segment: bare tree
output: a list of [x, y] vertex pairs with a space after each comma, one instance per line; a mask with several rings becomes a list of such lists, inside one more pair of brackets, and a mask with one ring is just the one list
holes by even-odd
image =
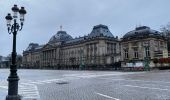
[[[19, 69], [22, 65], [22, 55], [18, 54], [16, 57], [16, 62], [18, 68], [19, 66]], [[6, 57], [6, 61], [8, 61], [8, 66], [6, 67], [9, 67], [11, 63], [12, 59], [11, 61], [11, 54], [10, 54]]]
[[163, 26], [161, 26], [161, 29], [160, 29], [162, 33], [166, 38], [167, 36], [168, 47], [168, 51], [170, 51], [170, 21], [167, 25]]

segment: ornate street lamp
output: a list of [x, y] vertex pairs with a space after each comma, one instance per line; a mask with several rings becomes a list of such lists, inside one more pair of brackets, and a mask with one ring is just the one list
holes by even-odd
[[[19, 78], [17, 74], [16, 58], [17, 53], [16, 52], [16, 38], [17, 32], [22, 30], [24, 19], [24, 15], [26, 14], [26, 10], [22, 6], [20, 10], [17, 6], [18, 5], [14, 5], [14, 7], [12, 7], [13, 15], [12, 17], [10, 13], [9, 12], [5, 18], [7, 22], [7, 26], [8, 32], [10, 35], [12, 32], [13, 36], [13, 42], [12, 57], [12, 64], [10, 66], [10, 74], [8, 78], [8, 83], [9, 81], [8, 88], [8, 95], [6, 96], [6, 100], [21, 100], [20, 96], [18, 94], [18, 84]], [[20, 14], [20, 25], [17, 23], [18, 13]], [[13, 19], [14, 21], [14, 22], [12, 25], [11, 23]]]

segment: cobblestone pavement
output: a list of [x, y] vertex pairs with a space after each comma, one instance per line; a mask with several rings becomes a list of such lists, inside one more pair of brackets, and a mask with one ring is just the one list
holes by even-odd
[[[125, 72], [103, 71], [78, 71], [50, 70], [25, 70], [23, 69], [18, 71], [19, 77], [20, 75], [19, 88], [19, 93], [23, 98], [23, 100], [170, 100], [170, 70], [162, 71], [139, 72]], [[8, 88], [6, 80], [9, 74], [9, 69], [0, 69], [0, 100], [4, 100], [6, 95], [7, 95], [7, 88]]]

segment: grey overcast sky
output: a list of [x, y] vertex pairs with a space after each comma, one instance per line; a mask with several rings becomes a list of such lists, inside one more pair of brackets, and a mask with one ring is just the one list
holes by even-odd
[[159, 31], [161, 26], [167, 24], [170, 20], [170, 0], [0, 0], [0, 55], [6, 56], [11, 53], [12, 47], [12, 35], [7, 34], [7, 29], [6, 24], [5, 17], [8, 12], [11, 12], [11, 8], [16, 3], [19, 7], [23, 6], [27, 9], [27, 14], [25, 20], [24, 27], [22, 31], [18, 32], [17, 37], [17, 53], [22, 55], [23, 49], [24, 51], [31, 42], [36, 43], [43, 44], [47, 43], [52, 36], [59, 30], [59, 26], [62, 25], [64, 30], [73, 37], [83, 36], [90, 33], [94, 25], [102, 24], [107, 25], [114, 36], [119, 36], [119, 38], [129, 31], [133, 30], [136, 26], [141, 25], [146, 25], [154, 29]]

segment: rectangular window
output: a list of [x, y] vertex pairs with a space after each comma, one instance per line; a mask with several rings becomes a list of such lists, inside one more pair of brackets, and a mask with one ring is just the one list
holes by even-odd
[[111, 45], [111, 54], [113, 54], [113, 42]]
[[161, 40], [160, 43], [160, 48], [164, 48], [164, 44]]
[[110, 54], [110, 43], [107, 43], [107, 53]]
[[149, 47], [145, 47], [145, 53], [146, 57], [150, 57], [150, 52]]
[[96, 53], [97, 49], [97, 44], [94, 44], [94, 50]]
[[134, 58], [136, 58], [137, 60], [138, 56], [138, 49], [136, 48], [134, 48]]
[[116, 53], [116, 43], [114, 43], [114, 53]]
[[124, 51], [125, 59], [126, 59], [130, 58], [128, 56], [128, 49], [125, 49]]

